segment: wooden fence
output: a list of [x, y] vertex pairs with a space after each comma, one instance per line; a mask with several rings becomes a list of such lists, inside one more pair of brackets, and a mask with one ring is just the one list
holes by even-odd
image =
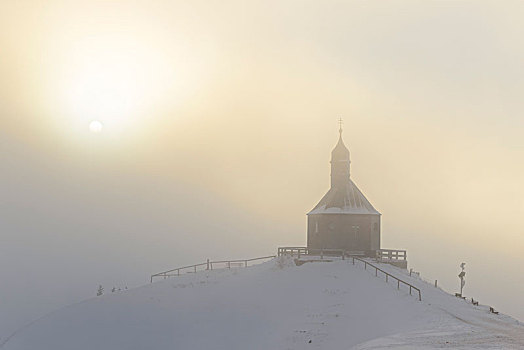
[[361, 251], [348, 251], [340, 249], [313, 249], [305, 247], [279, 247], [277, 254], [278, 256], [287, 255], [296, 256], [299, 258], [304, 255], [315, 256], [320, 256], [321, 260], [325, 256], [334, 257], [339, 257], [343, 259], [347, 256], [365, 256], [365, 252]]
[[[420, 289], [409, 283], [396, 277], [365, 260], [359, 257], [361, 252], [354, 252], [337, 249], [309, 249], [306, 247], [278, 247], [278, 256], [286, 255], [297, 256], [298, 259], [302, 256], [320, 256], [320, 259], [323, 259], [325, 254], [330, 257], [339, 257], [344, 260], [346, 258], [352, 259], [352, 264], [355, 265], [355, 260], [364, 263], [364, 269], [368, 270], [368, 266], [372, 271], [374, 268], [376, 278], [381, 273], [385, 278], [386, 284], [391, 279], [397, 282], [397, 289], [400, 289], [401, 284], [406, 285], [409, 289], [410, 296], [415, 291], [417, 292], [419, 301], [421, 301], [421, 293]], [[399, 252], [395, 250], [388, 250], [391, 252]], [[406, 254], [403, 255], [405, 260]]]
[[364, 263], [364, 269], [367, 269], [368, 265], [370, 268], [375, 270], [375, 276], [378, 277], [378, 272], [381, 272], [385, 277], [386, 284], [390, 278], [396, 281], [397, 281], [397, 289], [400, 289], [400, 285], [403, 284], [409, 287], [409, 293], [411, 296], [413, 290], [419, 293], [418, 294], [419, 301], [421, 301], [421, 293], [420, 289], [411, 284], [396, 277], [374, 265], [364, 260], [357, 257], [351, 257], [353, 265], [355, 265], [355, 260], [359, 261], [363, 263]]
[[199, 271], [203, 271], [224, 268], [248, 267], [251, 262], [263, 260], [268, 260], [276, 257], [274, 256], [266, 256], [250, 259], [234, 260], [211, 261], [208, 259], [203, 263], [181, 267], [151, 275], [150, 282], [152, 283], [154, 278], [159, 277], [163, 277], [164, 279], [168, 277], [179, 276], [186, 273], [195, 273]]
[[[352, 264], [355, 265], [355, 260], [364, 264], [364, 269], [374, 269], [376, 278], [381, 273], [385, 278], [386, 284], [391, 279], [397, 282], [397, 289], [400, 289], [401, 284], [406, 285], [409, 289], [410, 296], [415, 291], [417, 292], [419, 301], [421, 301], [421, 293], [420, 289], [409, 283], [396, 277], [358, 256], [363, 256], [363, 252], [354, 252], [337, 249], [309, 249], [305, 247], [278, 247], [278, 256], [287, 255], [296, 256], [300, 259], [301, 255], [310, 256], [320, 256], [321, 260], [325, 255], [331, 257], [339, 257], [343, 260], [347, 258], [352, 259]], [[154, 278], [158, 277], [169, 278], [167, 277], [179, 276], [185, 273], [195, 273], [199, 271], [203, 271], [224, 268], [248, 267], [251, 262], [275, 258], [275, 256], [267, 256], [250, 259], [211, 261], [209, 259], [203, 263], [181, 267], [151, 275], [150, 282], [152, 283]]]

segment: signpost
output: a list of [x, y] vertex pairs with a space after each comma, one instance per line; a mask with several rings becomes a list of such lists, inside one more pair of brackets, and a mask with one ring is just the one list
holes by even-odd
[[465, 287], [465, 274], [466, 274], [464, 270], [465, 270], [465, 264], [463, 261], [460, 266], [462, 270], [459, 274], [458, 276], [460, 279], [460, 294], [462, 297], [463, 290], [464, 285]]

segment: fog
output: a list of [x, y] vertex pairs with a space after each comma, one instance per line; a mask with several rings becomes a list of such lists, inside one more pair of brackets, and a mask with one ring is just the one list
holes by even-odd
[[[57, 1], [0, 4], [0, 277], [0, 337], [4, 338], [19, 327], [60, 307], [94, 296], [100, 283], [108, 290], [147, 284], [150, 273], [210, 259], [249, 258], [273, 253], [281, 245], [305, 245], [306, 214], [329, 188], [329, 155], [337, 140], [337, 119], [344, 118], [344, 139], [351, 152], [353, 180], [382, 215], [382, 248], [408, 249], [409, 266], [453, 293], [459, 288], [459, 263], [466, 262], [465, 294], [523, 320], [524, 185], [523, 92], [524, 84], [523, 3], [463, 2], [258, 1], [124, 2], [76, 4]], [[105, 126], [100, 134], [89, 133], [88, 122], [99, 119]]]

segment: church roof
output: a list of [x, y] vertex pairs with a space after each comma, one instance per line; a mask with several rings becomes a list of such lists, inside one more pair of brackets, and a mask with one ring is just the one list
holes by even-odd
[[362, 193], [350, 178], [345, 186], [332, 187], [308, 215], [315, 214], [365, 214], [380, 215], [380, 213], [376, 210]]

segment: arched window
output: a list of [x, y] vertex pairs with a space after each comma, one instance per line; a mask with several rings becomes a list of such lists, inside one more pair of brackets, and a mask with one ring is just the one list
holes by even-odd
[[359, 238], [358, 237], [360, 227], [357, 225], [353, 225], [355, 226], [352, 226], [354, 238], [355, 240]]

